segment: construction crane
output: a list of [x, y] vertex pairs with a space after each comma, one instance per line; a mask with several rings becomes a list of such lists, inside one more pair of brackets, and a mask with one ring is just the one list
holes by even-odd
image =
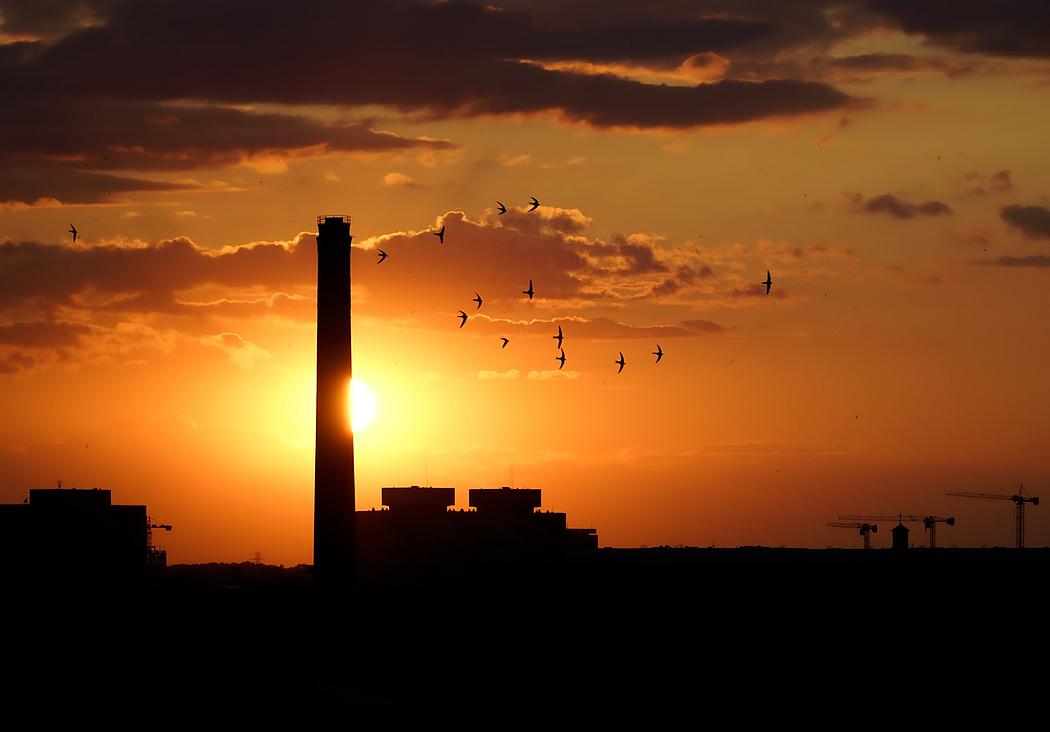
[[859, 533], [863, 538], [863, 543], [864, 549], [870, 549], [870, 537], [871, 533], [877, 533], [878, 529], [877, 524], [861, 522], [853, 522], [834, 521], [826, 523], [830, 527], [857, 529]]
[[1024, 496], [1023, 491], [1023, 484], [1020, 484], [1018, 492], [1014, 494], [1007, 494], [972, 492], [948, 492], [947, 496], [1000, 500], [1009, 500], [1015, 503], [1016, 523], [1016, 544], [1018, 549], [1024, 549], [1025, 517], [1025, 504], [1030, 502], [1034, 506], [1039, 506], [1039, 496]]
[[839, 520], [873, 522], [915, 522], [922, 523], [925, 531], [929, 533], [929, 547], [932, 549], [936, 548], [936, 528], [938, 523], [944, 523], [948, 526], [954, 526], [956, 522], [955, 517], [944, 517], [932, 515], [916, 515], [899, 514], [895, 515], [869, 516], [839, 516]]

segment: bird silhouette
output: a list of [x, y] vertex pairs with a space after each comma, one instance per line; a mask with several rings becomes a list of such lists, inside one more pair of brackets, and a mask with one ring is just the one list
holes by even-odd
[[663, 355], [664, 355], [661, 348], [659, 344], [658, 343], [658, 348], [657, 352], [652, 352], [652, 356], [653, 355], [657, 356], [656, 363], [659, 363], [661, 360]]
[[530, 301], [533, 299], [535, 293], [533, 287], [533, 280], [529, 280], [529, 289], [522, 291], [522, 294], [527, 294]]
[[435, 232], [430, 232], [439, 238], [439, 242], [443, 244], [444, 237], [445, 233], [445, 225], [443, 225], [439, 231]]
[[381, 264], [389, 255], [382, 249], [378, 249], [379, 260], [378, 260], [377, 264]]
[[475, 295], [475, 298], [473, 298], [473, 301], [477, 303], [477, 305], [476, 309], [480, 309], [481, 306], [483, 302], [483, 300], [480, 295], [476, 291]]
[[557, 346], [559, 349], [562, 347], [562, 343], [564, 338], [561, 326], [559, 324], [558, 330], [558, 334], [551, 337], [557, 341]]
[[506, 347], [509, 343], [509, 339], [505, 337], [500, 337], [503, 342], [501, 348], [501, 349], [506, 348]]
[[540, 203], [534, 196], [530, 198], [530, 205], [529, 212], [536, 210], [540, 205]]
[[554, 359], [560, 361], [559, 371], [563, 368], [566, 358], [564, 351], [565, 350], [559, 349], [561, 354], [557, 357]]
[[766, 294], [768, 295], [770, 291], [772, 284], [771, 275], [768, 269], [767, 272], [767, 276], [766, 280], [762, 282], [766, 287]]
[[619, 360], [613, 362], [619, 365], [618, 374], [621, 373], [625, 365], [625, 361], [622, 352], [619, 352]]
[[464, 311], [461, 310], [459, 311], [460, 315], [456, 317], [458, 317], [461, 319], [461, 323], [460, 328], [464, 327], [464, 326], [467, 321], [468, 317]]
[[497, 201], [498, 209], [498, 215], [502, 216], [507, 210], [506, 206], [499, 201]]
[[71, 224], [68, 231], [72, 236], [72, 242], [75, 244], [78, 235], [78, 231], [75, 226]]

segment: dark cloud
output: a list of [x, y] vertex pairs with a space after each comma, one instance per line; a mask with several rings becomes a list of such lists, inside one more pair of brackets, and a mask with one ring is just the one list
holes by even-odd
[[905, 32], [923, 35], [931, 41], [963, 52], [1016, 57], [1050, 57], [1050, 5], [1042, 0], [998, 0], [991, 2], [976, 0], [926, 0], [920, 3], [909, 0], [868, 0], [868, 6]]
[[991, 260], [978, 260], [971, 262], [971, 264], [1000, 266], [1005, 267], [1025, 267], [1046, 268], [1050, 267], [1050, 256], [1042, 255], [1031, 255], [1023, 257], [1004, 256]]
[[200, 186], [190, 183], [156, 181], [133, 176], [127, 176], [81, 170], [48, 160], [5, 160], [0, 155], [0, 164], [5, 167], [0, 179], [0, 203], [36, 204], [52, 202], [77, 203], [81, 204], [111, 201], [115, 195], [135, 191], [167, 191], [192, 189]]
[[960, 63], [955, 60], [937, 56], [905, 54], [871, 53], [840, 57], [827, 57], [814, 60], [808, 67], [822, 77], [824, 71], [850, 72], [854, 74], [938, 72], [953, 76], [965, 74], [974, 70], [974, 66]]
[[124, 170], [180, 170], [237, 163], [256, 154], [313, 149], [322, 152], [380, 152], [414, 147], [449, 148], [450, 142], [405, 138], [392, 133], [378, 132], [359, 122], [326, 123], [295, 115], [255, 112], [224, 107], [175, 105], [107, 100], [30, 99], [8, 108], [0, 120], [0, 156], [14, 159], [31, 156], [76, 159], [77, 168]]
[[[530, 216], [511, 210], [503, 217], [474, 222], [460, 212], [447, 212], [436, 225], [446, 225], [445, 244], [438, 244], [429, 229], [383, 235], [363, 244], [382, 247], [391, 257], [377, 268], [374, 248], [352, 248], [355, 307], [363, 315], [425, 318], [431, 325], [468, 303], [475, 290], [481, 290], [487, 306], [516, 317], [538, 316], [557, 303], [586, 308], [608, 300], [624, 302], [646, 296], [669, 279], [680, 289], [714, 276], [707, 265], [675, 263], [673, 271], [649, 235], [620, 236], [609, 242], [583, 235], [591, 221], [579, 211], [546, 206]], [[315, 314], [316, 254], [313, 234], [301, 234], [291, 241], [257, 243], [213, 249], [203, 248], [184, 236], [148, 244], [75, 246], [20, 242], [0, 242], [0, 312], [7, 311], [10, 319], [28, 312], [69, 314], [147, 314], [196, 319], [277, 317], [309, 322]], [[531, 303], [520, 293], [533, 280], [537, 299]], [[657, 293], [669, 294], [671, 286], [664, 284]]]
[[37, 363], [37, 359], [32, 356], [27, 355], [17, 351], [11, 353], [0, 357], [0, 375], [9, 375], [30, 369]]
[[1004, 169], [993, 174], [987, 175], [974, 171], [965, 174], [961, 177], [968, 185], [973, 186], [966, 191], [972, 195], [1000, 194], [1012, 192], [1015, 188], [1010, 171]]
[[[541, 27], [527, 13], [501, 12], [470, 3], [372, 3], [318, 2], [270, 6], [262, 13], [255, 1], [220, 2], [143, 2], [117, 5], [104, 25], [76, 32], [51, 45], [29, 44], [0, 55], [0, 91], [10, 98], [27, 96], [113, 97], [136, 100], [204, 99], [214, 102], [274, 102], [288, 104], [382, 105], [438, 117], [556, 111], [571, 119], [599, 126], [686, 127], [739, 122], [839, 108], [852, 102], [847, 95], [817, 82], [773, 79], [757, 82], [733, 80], [687, 88], [648, 84], [622, 78], [548, 69], [521, 60], [582, 59], [586, 60], [683, 58], [707, 51], [723, 51], [767, 34], [768, 23], [745, 18], [694, 18], [689, 21], [657, 21], [620, 25], [598, 22], [582, 28], [552, 30]], [[350, 43], [325, 43], [322, 28], [369, 28]], [[286, 52], [309, 41], [309, 52]]]
[[32, 321], [0, 324], [0, 345], [28, 348], [37, 348], [54, 349], [78, 345], [82, 337], [92, 332], [92, 328], [88, 324], [73, 322]]
[[110, 8], [120, 0], [1, 0], [0, 8], [0, 32], [21, 36], [47, 37], [60, 36], [83, 27], [88, 24], [101, 22]]
[[41, 302], [73, 307], [86, 307], [83, 296], [91, 292], [96, 299], [100, 296], [134, 295], [144, 310], [164, 312], [174, 299], [172, 293], [210, 284], [234, 288], [261, 286], [280, 287], [311, 284], [315, 281], [316, 264], [312, 237], [304, 236], [291, 242], [258, 243], [209, 251], [186, 238], [169, 239], [145, 246], [104, 245], [89, 247], [72, 247], [26, 242], [0, 242], [0, 310], [27, 302]]
[[1028, 238], [1050, 238], [1050, 209], [1040, 206], [1009, 205], [1001, 209], [1000, 213], [1001, 219], [1010, 226], [1019, 230]]
[[698, 268], [687, 264], [682, 264], [677, 267], [673, 275], [665, 279], [653, 287], [649, 294], [655, 296], [661, 296], [674, 294], [695, 284], [702, 280], [715, 277], [714, 271], [707, 265], [702, 265]]
[[26, 99], [8, 107], [0, 118], [0, 162], [8, 169], [0, 182], [0, 201], [31, 203], [45, 197], [67, 203], [96, 203], [122, 192], [184, 189], [193, 185], [149, 180], [101, 171], [169, 171], [222, 166], [262, 159], [263, 164], [288, 156], [335, 153], [396, 151], [410, 148], [439, 149], [453, 146], [447, 141], [400, 137], [395, 134], [373, 130], [364, 122], [325, 123], [294, 115], [253, 112], [225, 107], [173, 105], [159, 103], [86, 99], [47, 99]]
[[949, 215], [953, 213], [952, 209], [946, 204], [940, 201], [932, 200], [916, 204], [908, 202], [892, 194], [884, 194], [865, 200], [860, 193], [849, 195], [855, 210], [868, 213], [883, 213], [901, 219], [910, 219], [920, 216], [930, 216]]

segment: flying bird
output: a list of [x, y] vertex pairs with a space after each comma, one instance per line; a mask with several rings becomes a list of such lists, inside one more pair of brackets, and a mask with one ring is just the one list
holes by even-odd
[[564, 350], [560, 349], [560, 356], [554, 358], [560, 362], [559, 371], [563, 368], [566, 358]]
[[502, 216], [507, 210], [506, 206], [499, 201], [497, 201], [498, 209], [498, 215]]
[[762, 282], [766, 287], [766, 293], [768, 296], [772, 284], [771, 275], [767, 269], [767, 276], [766, 280]]
[[430, 232], [439, 238], [439, 242], [443, 244], [443, 241], [445, 233], [445, 225], [443, 225], [439, 231], [435, 232]]
[[530, 200], [531, 207], [529, 208], [529, 212], [536, 210], [540, 206], [540, 202], [533, 196]]
[[377, 264], [381, 264], [389, 255], [382, 249], [378, 249], [379, 260], [378, 260]]
[[532, 300], [535, 293], [533, 287], [533, 282], [534, 281], [530, 280], [528, 289], [521, 293], [528, 295], [530, 301]]
[[68, 231], [72, 236], [72, 242], [75, 244], [78, 235], [78, 231], [75, 226], [71, 224]]
[[659, 344], [658, 345], [658, 349], [656, 352], [652, 352], [652, 356], [653, 355], [657, 356], [656, 361], [658, 364], [661, 360], [663, 355], [664, 355], [661, 348]]
[[561, 326], [559, 324], [558, 330], [558, 334], [551, 337], [557, 341], [557, 347], [561, 350], [563, 340], [564, 338]]
[[619, 355], [620, 356], [619, 360], [613, 362], [619, 365], [618, 374], [621, 373], [625, 365], [625, 361], [622, 352], [620, 352]]
[[461, 319], [461, 323], [460, 328], [464, 327], [464, 326], [467, 321], [468, 317], [464, 311], [461, 310], [459, 311], [460, 315], [456, 317], [458, 317]]
[[501, 349], [506, 348], [506, 347], [509, 343], [509, 339], [505, 337], [500, 337], [503, 342]]
[[482, 307], [483, 300], [480, 295], [476, 291], [475, 296], [476, 297], [472, 300], [477, 303], [477, 305], [476, 309], [480, 309], [481, 305]]

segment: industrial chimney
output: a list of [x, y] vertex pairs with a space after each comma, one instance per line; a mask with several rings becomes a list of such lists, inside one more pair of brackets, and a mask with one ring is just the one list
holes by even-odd
[[318, 601], [329, 610], [343, 607], [355, 575], [355, 493], [353, 439], [349, 416], [349, 385], [352, 371], [351, 344], [351, 241], [349, 216], [323, 216], [318, 218], [317, 255], [317, 377], [314, 522], [314, 580]]

